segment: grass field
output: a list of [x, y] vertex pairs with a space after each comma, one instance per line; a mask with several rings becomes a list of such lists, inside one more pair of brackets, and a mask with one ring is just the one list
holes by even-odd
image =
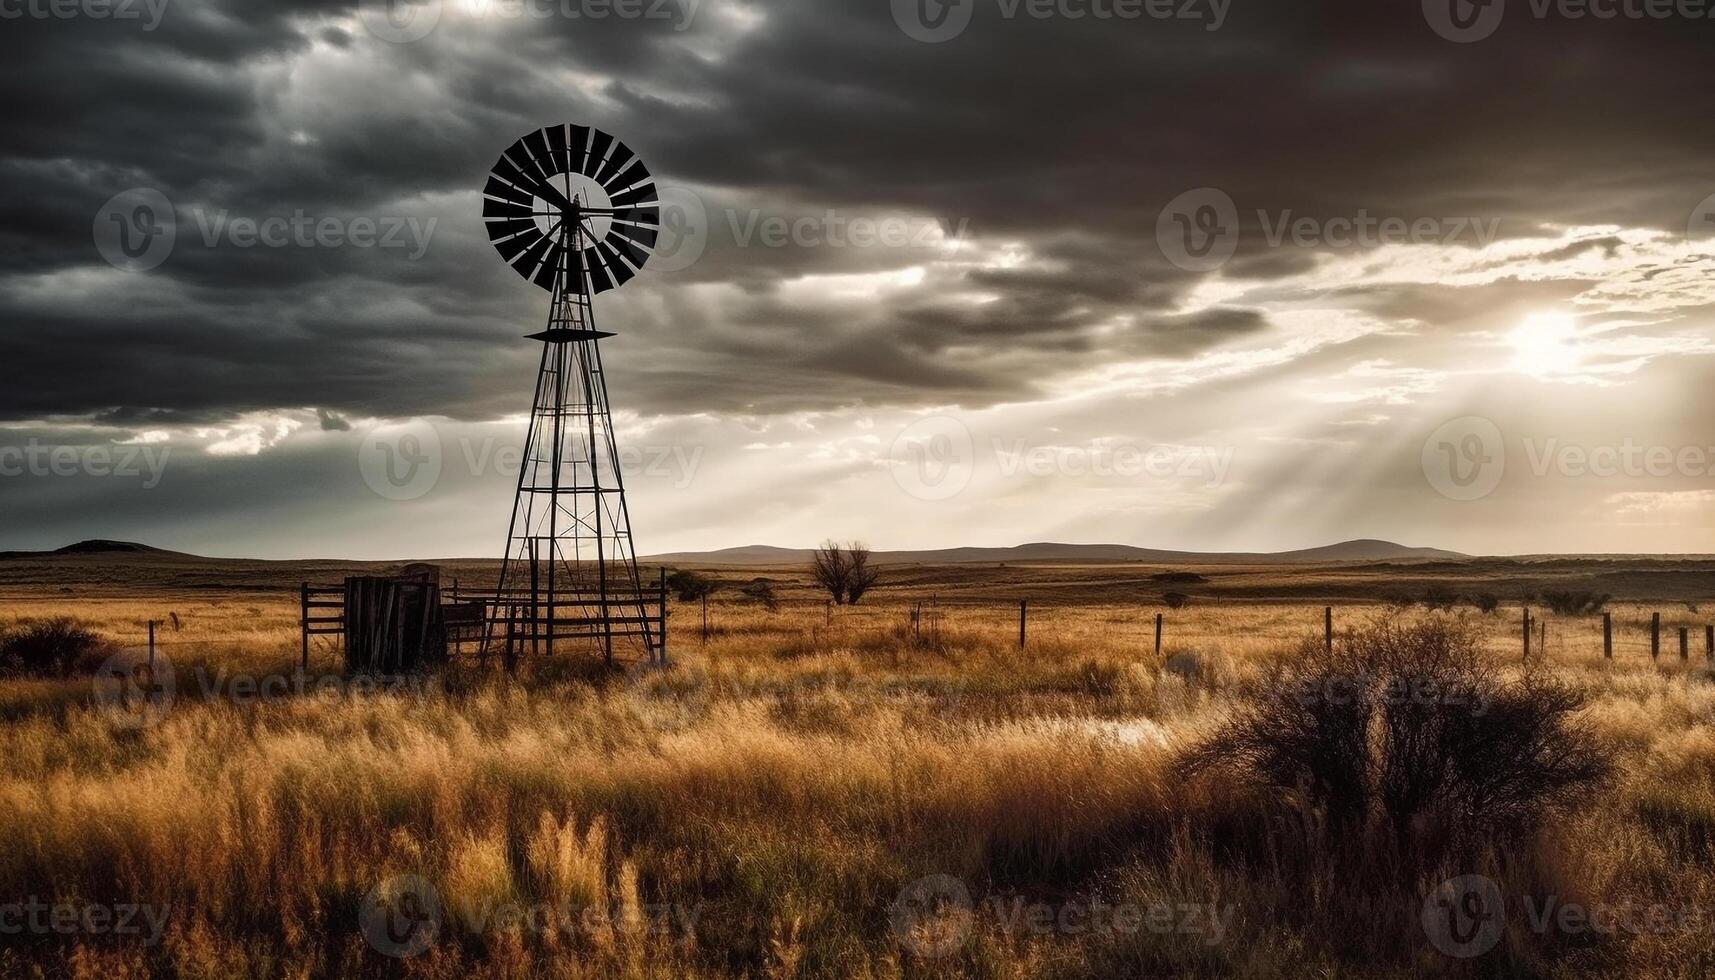
[[[1127, 566], [892, 569], [862, 606], [828, 610], [796, 569], [720, 569], [723, 579], [775, 578], [783, 606], [774, 613], [718, 591], [705, 640], [698, 605], [674, 603], [668, 671], [607, 670], [570, 655], [508, 677], [456, 665], [437, 677], [375, 689], [333, 676], [337, 652], [319, 645], [300, 691], [295, 568], [211, 569], [33, 570], [0, 566], [0, 630], [57, 615], [81, 619], [116, 649], [140, 646], [153, 619], [174, 678], [171, 702], [145, 713], [112, 702], [90, 678], [0, 681], [0, 976], [1061, 976], [1708, 976], [1715, 967], [1715, 694], [1703, 648], [1702, 567], [1555, 565], [1509, 576], [1506, 569], [1211, 569], [1185, 609], [1164, 609], [1149, 569]], [[1294, 647], [1320, 642], [1323, 603], [1334, 605], [1337, 630], [1377, 620], [1466, 619], [1503, 673], [1521, 673], [1518, 602], [1540, 578], [1611, 579], [1616, 657], [1602, 657], [1600, 616], [1548, 617], [1547, 646], [1530, 669], [1588, 696], [1573, 724], [1598, 739], [1616, 774], [1549, 815], [1525, 839], [1406, 875], [1332, 847], [1314, 813], [1219, 776], [1189, 776], [1177, 762], [1246, 698], [1271, 684]], [[1477, 956], [1449, 954], [1424, 919], [1442, 881], [1480, 873], [1506, 896], [1504, 932]], [[1495, 613], [1433, 612], [1400, 601], [1440, 575], [1465, 591], [1480, 582], [1507, 601]], [[1649, 613], [1662, 613], [1662, 657], [1649, 658]], [[1019, 648], [1017, 599], [1030, 599], [1027, 643]], [[1164, 614], [1164, 652], [1154, 652], [1155, 613]], [[1690, 658], [1678, 658], [1678, 626], [1690, 629]]]

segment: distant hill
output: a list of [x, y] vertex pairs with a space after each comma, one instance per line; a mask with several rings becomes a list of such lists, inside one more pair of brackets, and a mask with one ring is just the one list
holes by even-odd
[[[935, 564], [977, 562], [1090, 562], [1213, 563], [1459, 560], [1470, 556], [1446, 550], [1405, 546], [1381, 540], [1361, 539], [1310, 549], [1281, 552], [1205, 552], [1161, 550], [1114, 544], [1033, 543], [1007, 547], [969, 547], [908, 551], [877, 551], [873, 557], [877, 562], [890, 564], [913, 563]], [[813, 550], [753, 545], [702, 552], [685, 552], [646, 556], [641, 561], [715, 565], [757, 565], [802, 563], [809, 560]]]

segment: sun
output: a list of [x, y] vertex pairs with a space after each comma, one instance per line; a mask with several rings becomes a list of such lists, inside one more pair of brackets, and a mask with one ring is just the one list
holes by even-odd
[[1529, 315], [1505, 337], [1514, 350], [1513, 368], [1519, 372], [1539, 377], [1567, 374], [1577, 370], [1583, 360], [1579, 345], [1580, 334], [1574, 316], [1559, 312], [1542, 312]]

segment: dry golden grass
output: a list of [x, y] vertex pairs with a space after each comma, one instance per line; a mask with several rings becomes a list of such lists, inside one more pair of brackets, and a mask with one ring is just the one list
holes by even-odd
[[[0, 625], [72, 614], [122, 648], [142, 644], [148, 619], [180, 619], [159, 636], [175, 668], [175, 703], [151, 726], [95, 701], [89, 680], [0, 682], [0, 905], [32, 899], [72, 905], [142, 903], [167, 912], [158, 943], [79, 933], [0, 935], [0, 975], [143, 976], [1170, 976], [1594, 975], [1707, 976], [1715, 965], [1715, 932], [1682, 930], [1636, 935], [1536, 936], [1515, 921], [1498, 950], [1470, 961], [1446, 957], [1425, 941], [1416, 900], [1355, 912], [1335, 880], [1307, 881], [1286, 865], [1238, 857], [1229, 835], [1250, 827], [1265, 851], [1302, 844], [1302, 832], [1236, 789], [1179, 779], [1174, 752], [1212, 725], [1232, 696], [1264, 683], [1278, 657], [1321, 629], [1321, 605], [1201, 602], [1167, 614], [1166, 654], [1195, 653], [1199, 669], [1187, 677], [1153, 654], [1153, 606], [1033, 604], [1028, 647], [1018, 650], [1016, 606], [937, 602], [915, 631], [903, 596], [832, 613], [797, 586], [779, 613], [719, 597], [705, 645], [696, 606], [675, 604], [670, 671], [604, 674], [561, 661], [510, 679], [454, 669], [433, 690], [233, 697], [233, 674], [290, 671], [297, 655], [296, 600], [278, 593], [0, 601]], [[1664, 616], [1664, 658], [1652, 665], [1641, 629], [1648, 607], [1615, 605], [1619, 657], [1601, 658], [1599, 618], [1551, 620], [1547, 669], [1592, 695], [1581, 720], [1610, 745], [1623, 776], [1522, 853], [1481, 869], [1510, 891], [1592, 903], [1654, 902], [1715, 912], [1715, 688], [1703, 668], [1700, 621], [1683, 607]], [[1008, 900], [1075, 908], [1094, 899], [1144, 908], [1207, 907], [1231, 912], [1216, 941], [1206, 932], [1007, 928]], [[433, 886], [444, 921], [427, 950], [401, 959], [381, 955], [362, 933], [366, 895], [411, 875]], [[892, 921], [903, 887], [933, 874], [957, 877], [977, 903], [953, 950], [933, 957], [903, 942]], [[1517, 607], [1478, 619], [1497, 658], [1517, 660]], [[1690, 663], [1677, 660], [1678, 620], [1697, 626]], [[1339, 619], [1425, 612], [1347, 604]], [[336, 653], [318, 646], [311, 673], [332, 670]], [[535, 911], [534, 924], [507, 920], [512, 908]]]

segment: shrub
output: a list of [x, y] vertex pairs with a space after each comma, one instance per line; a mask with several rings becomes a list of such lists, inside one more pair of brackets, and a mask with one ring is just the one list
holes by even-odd
[[95, 665], [91, 662], [106, 646], [97, 635], [69, 618], [61, 617], [31, 624], [8, 634], [0, 635], [0, 676], [21, 677], [66, 677], [81, 668], [86, 669]]
[[1420, 601], [1427, 608], [1433, 610], [1449, 610], [1458, 602], [1458, 595], [1450, 588], [1442, 584], [1434, 584], [1427, 588]]
[[1169, 571], [1152, 575], [1150, 580], [1165, 584], [1203, 584], [1209, 581], [1206, 577], [1194, 572], [1176, 571]]
[[1264, 685], [1242, 703], [1208, 739], [1191, 749], [1182, 760], [1187, 772], [1223, 771], [1253, 788], [1286, 795], [1322, 814], [1330, 837], [1350, 839], [1373, 835], [1393, 845], [1393, 854], [1429, 868], [1451, 853], [1519, 835], [1609, 771], [1598, 742], [1569, 723], [1586, 702], [1580, 692], [1534, 675], [1508, 682], [1480, 652], [1480, 634], [1463, 621], [1438, 616], [1415, 624], [1382, 619], [1343, 633], [1328, 653], [1317, 643], [1306, 644], [1286, 665], [1275, 684]]
[[761, 604], [770, 612], [778, 611], [779, 605], [772, 583], [769, 579], [759, 577], [753, 579], [740, 588], [740, 594], [749, 601]]
[[691, 570], [675, 570], [667, 577], [667, 584], [680, 601], [697, 601], [717, 591], [721, 583], [717, 580]]
[[1183, 607], [1189, 602], [1191, 597], [1185, 593], [1170, 591], [1162, 594], [1161, 598], [1163, 603], [1171, 609], [1178, 609]]
[[1551, 611], [1558, 615], [1577, 615], [1598, 612], [1604, 607], [1611, 597], [1607, 595], [1586, 591], [1561, 590], [1544, 592], [1541, 598]]
[[1484, 614], [1492, 614], [1500, 607], [1500, 598], [1491, 592], [1482, 592], [1469, 597], [1469, 601], [1472, 606]]

